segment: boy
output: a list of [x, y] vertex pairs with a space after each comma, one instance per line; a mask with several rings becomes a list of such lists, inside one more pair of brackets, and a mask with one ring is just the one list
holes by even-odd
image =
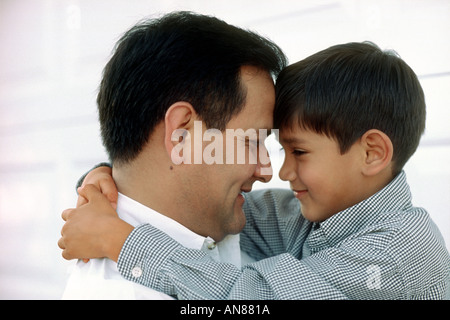
[[[181, 298], [198, 299], [449, 299], [450, 277], [450, 257], [438, 229], [424, 209], [413, 207], [403, 167], [417, 147], [425, 126], [425, 106], [423, 92], [415, 74], [400, 58], [369, 43], [349, 43], [328, 48], [286, 68], [277, 79], [274, 118], [275, 127], [280, 128], [280, 141], [287, 154], [279, 177], [290, 182], [293, 193], [283, 190], [258, 191], [247, 195], [244, 208], [248, 221], [241, 235], [241, 248], [258, 261], [239, 269], [230, 265], [213, 262], [208, 256], [198, 251], [184, 248], [151, 226], [141, 225], [128, 234], [118, 235], [121, 251], [118, 260], [119, 270], [125, 278]], [[122, 223], [108, 206], [108, 201], [103, 198], [62, 215], [70, 222], [81, 216], [112, 218], [119, 231]], [[96, 188], [88, 187], [79, 193], [88, 199], [98, 198]], [[77, 244], [79, 248], [100, 246], [96, 237]], [[83, 250], [88, 254], [77, 258], [101, 255], [114, 256], [109, 252]], [[96, 231], [101, 240], [113, 231], [111, 227]], [[142, 274], [136, 277], [132, 273], [138, 267]], [[155, 249], [164, 246], [164, 253]]]

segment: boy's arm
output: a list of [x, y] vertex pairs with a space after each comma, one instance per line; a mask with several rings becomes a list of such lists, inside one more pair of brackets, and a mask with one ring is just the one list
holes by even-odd
[[[312, 299], [345, 299], [344, 295], [313, 272], [305, 265], [290, 255], [285, 254], [250, 265], [241, 270], [230, 264], [220, 264], [215, 262], [203, 251], [186, 249], [164, 233], [148, 224], [142, 225], [134, 229], [121, 220], [109, 204], [108, 200], [93, 186], [87, 185], [78, 192], [87, 199], [88, 203], [68, 213], [66, 225], [74, 232], [73, 236], [81, 238], [72, 240], [87, 244], [82, 250], [87, 255], [79, 256], [80, 252], [65, 248], [63, 255], [69, 259], [76, 257], [106, 257], [118, 261], [118, 268], [122, 275], [127, 279], [180, 298], [191, 299], [291, 299], [299, 298]], [[109, 232], [110, 228], [114, 228], [116, 232]], [[64, 250], [65, 242], [60, 245]], [[117, 248], [122, 248], [119, 255]], [[64, 240], [65, 228], [62, 233]], [[77, 224], [82, 229], [76, 229]]]
[[128, 237], [120, 254], [118, 262], [118, 269], [125, 278], [181, 299], [248, 299], [252, 300], [267, 299], [346, 299], [345, 295], [336, 287], [318, 274], [306, 264], [289, 254], [284, 254], [247, 265], [240, 270], [231, 264], [215, 262], [208, 254], [202, 251], [184, 248], [164, 233], [150, 225], [146, 224], [135, 228]]
[[246, 265], [241, 270], [230, 264], [215, 262], [206, 252], [184, 248], [162, 232], [150, 225], [141, 225], [133, 230], [125, 242], [118, 261], [118, 269], [125, 278], [181, 299], [227, 299], [231, 300], [244, 299], [252, 300], [267, 299], [322, 299], [405, 299], [409, 294], [396, 262], [382, 250], [376, 252], [368, 249], [364, 239], [354, 239], [340, 246], [324, 249], [304, 259], [298, 259], [287, 253], [279, 255]]

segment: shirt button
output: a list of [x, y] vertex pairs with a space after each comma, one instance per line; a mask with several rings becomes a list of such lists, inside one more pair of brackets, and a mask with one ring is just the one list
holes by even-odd
[[216, 248], [216, 243], [213, 239], [209, 238], [207, 238], [206, 241], [206, 245], [209, 250], [212, 250]]
[[135, 278], [139, 278], [142, 274], [143, 272], [141, 268], [139, 267], [134, 267], [131, 272], [132, 276]]

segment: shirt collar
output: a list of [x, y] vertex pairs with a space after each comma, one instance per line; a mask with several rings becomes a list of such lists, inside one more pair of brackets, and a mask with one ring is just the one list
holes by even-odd
[[209, 253], [215, 260], [232, 263], [240, 267], [240, 254], [239, 235], [229, 235], [216, 244], [210, 237], [204, 237], [195, 233], [183, 225], [172, 219], [128, 197], [123, 194], [119, 193], [117, 207], [117, 211], [120, 218], [135, 227], [141, 224], [148, 223], [164, 232], [186, 248], [201, 250]]
[[144, 223], [148, 223], [164, 232], [185, 247], [192, 249], [201, 249], [206, 238], [195, 233], [176, 221], [120, 193], [119, 193], [117, 209], [120, 218], [136, 227], [136, 226]]
[[314, 223], [312, 231], [307, 241], [309, 247], [312, 252], [316, 252], [326, 247], [335, 246], [344, 239], [369, 225], [373, 224], [374, 222], [389, 218], [398, 210], [404, 210], [412, 207], [410, 190], [406, 180], [406, 175], [403, 170], [385, 187], [370, 197], [357, 204], [338, 213], [320, 223]]

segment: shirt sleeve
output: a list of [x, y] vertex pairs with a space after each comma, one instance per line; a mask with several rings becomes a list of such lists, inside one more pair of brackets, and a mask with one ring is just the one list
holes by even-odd
[[301, 214], [299, 201], [294, 197], [292, 191], [280, 189], [268, 189], [254, 191], [246, 195], [246, 200], [243, 207], [247, 220], [246, 225], [241, 234], [240, 239], [241, 249], [258, 261], [259, 260], [283, 253], [289, 253], [296, 257], [301, 256], [302, 245], [310, 229], [312, 224], [305, 219]]
[[288, 300], [295, 299], [319, 299], [323, 300], [352, 299], [405, 299], [409, 295], [395, 261], [384, 251], [369, 250], [363, 238], [351, 240], [338, 247], [333, 247], [322, 250], [303, 259], [299, 259], [287, 253], [282, 254], [246, 265], [241, 270], [230, 264], [215, 262], [203, 251], [184, 248], [162, 232], [149, 225], [141, 225], [134, 230], [126, 241], [119, 257], [118, 266], [120, 273], [127, 279], [136, 282], [180, 299], [249, 299], [253, 300], [266, 299]]
[[230, 264], [216, 262], [202, 251], [185, 248], [159, 230], [149, 225], [142, 225], [134, 229], [126, 241], [119, 257], [118, 268], [121, 274], [127, 279], [136, 282], [180, 299], [330, 299], [346, 299], [345, 295], [325, 279], [311, 270], [308, 265], [288, 254], [283, 254], [248, 265], [241, 270]]

